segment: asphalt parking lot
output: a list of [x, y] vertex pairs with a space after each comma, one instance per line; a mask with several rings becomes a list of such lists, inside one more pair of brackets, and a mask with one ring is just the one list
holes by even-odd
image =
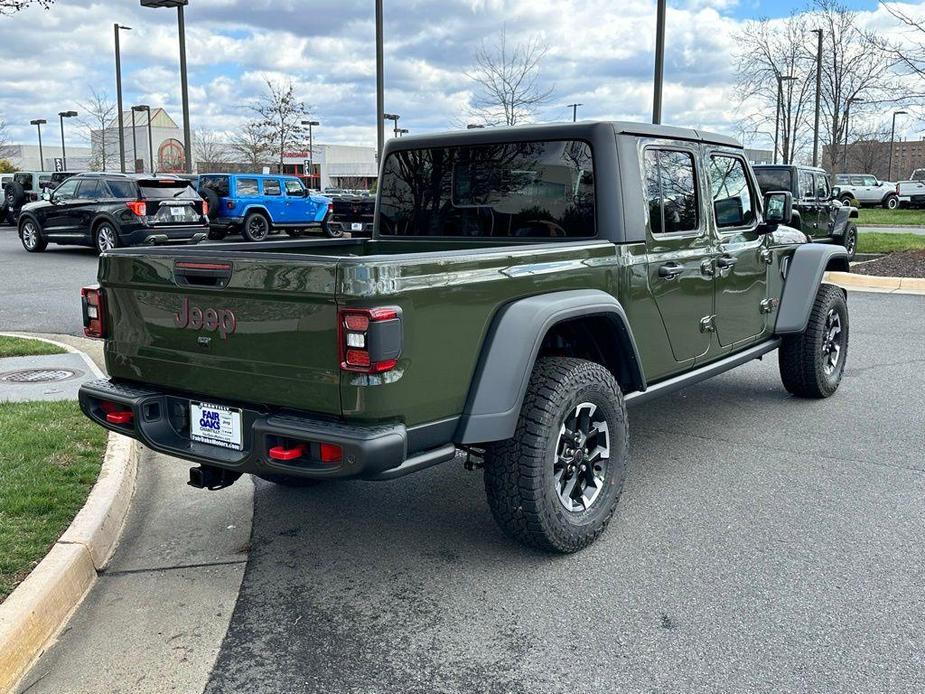
[[[464, 471], [459, 460], [391, 483], [351, 482], [296, 491], [258, 482], [244, 580], [206, 690], [210, 692], [377, 692], [850, 691], [925, 691], [925, 410], [925, 297], [852, 293], [848, 366], [840, 392], [828, 401], [797, 401], [780, 386], [775, 355], [630, 412], [632, 460], [623, 499], [608, 532], [591, 548], [573, 557], [547, 557], [514, 545], [497, 530], [486, 505], [480, 473]], [[96, 259], [92, 251], [53, 249], [40, 256], [26, 255], [9, 229], [0, 227], [0, 323], [5, 329], [80, 332], [77, 288], [94, 280]], [[137, 590], [131, 597], [134, 620], [172, 612], [189, 636], [199, 634], [211, 611], [190, 608], [187, 596]], [[139, 652], [139, 641], [113, 638], [123, 626], [85, 622], [87, 629], [106, 634], [114, 652], [93, 654], [114, 691], [136, 691], [123, 673]], [[30, 691], [94, 691], [64, 676], [91, 633], [68, 633], [57, 650], [52, 674], [30, 682]], [[176, 524], [157, 529], [160, 548], [180, 542], [214, 543], [208, 535]], [[171, 497], [161, 485], [142, 505], [169, 522]], [[182, 659], [158, 681], [158, 691], [179, 691], [185, 664]], [[208, 504], [248, 504], [250, 498], [232, 492], [209, 496]], [[138, 637], [168, 640], [170, 631]], [[126, 600], [103, 594], [97, 602]], [[166, 570], [150, 580], [168, 581]]]

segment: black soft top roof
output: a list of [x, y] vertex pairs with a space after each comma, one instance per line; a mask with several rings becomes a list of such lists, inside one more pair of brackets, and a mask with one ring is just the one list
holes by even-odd
[[610, 125], [617, 134], [645, 137], [673, 139], [701, 142], [742, 149], [742, 145], [733, 138], [723, 135], [689, 128], [624, 121], [589, 121], [576, 123], [558, 123], [452, 131], [433, 134], [407, 136], [389, 141], [389, 149], [393, 150], [513, 141], [576, 139], [590, 139], [593, 131], [603, 125]]

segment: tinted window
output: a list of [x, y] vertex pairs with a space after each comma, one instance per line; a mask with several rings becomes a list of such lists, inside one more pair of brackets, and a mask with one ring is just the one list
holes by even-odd
[[264, 195], [269, 196], [278, 196], [282, 195], [280, 181], [276, 179], [264, 179], [263, 184]]
[[230, 193], [229, 176], [204, 176], [200, 178], [200, 188], [203, 189], [207, 188], [212, 190], [220, 197], [227, 197]]
[[108, 179], [107, 182], [113, 197], [121, 199], [132, 199], [136, 198], [135, 186], [133, 182], [127, 179]]
[[239, 178], [237, 181], [237, 195], [241, 197], [255, 197], [259, 195], [258, 188], [258, 183], [257, 179], [243, 178]]
[[302, 196], [304, 192], [304, 188], [300, 182], [295, 180], [287, 179], [285, 182], [285, 184], [287, 195]]
[[586, 143], [575, 141], [504, 143], [487, 145], [411, 150], [392, 153], [384, 163], [379, 214], [380, 228], [385, 235], [420, 236], [530, 238], [570, 238], [595, 236], [594, 174], [591, 149]]
[[822, 200], [829, 200], [831, 196], [830, 185], [829, 187], [828, 177], [822, 174], [815, 174], [815, 186], [817, 199]]
[[61, 200], [69, 200], [75, 198], [76, 189], [78, 184], [78, 180], [72, 178], [61, 184], [54, 192], [54, 198]]
[[688, 152], [648, 149], [645, 156], [646, 168], [646, 190], [652, 233], [675, 233], [699, 230], [698, 200], [696, 192], [696, 181], [693, 155]]
[[79, 182], [79, 184], [76, 197], [80, 199], [99, 199], [102, 195], [102, 189], [100, 181], [97, 179], [84, 179]]
[[755, 172], [759, 187], [762, 193], [785, 191], [792, 191], [792, 175], [790, 170], [786, 169], [769, 169], [757, 168]]
[[22, 185], [25, 190], [31, 190], [32, 187], [33, 177], [31, 174], [25, 173], [19, 173], [14, 175], [14, 181]]
[[182, 180], [166, 179], [168, 180], [143, 180], [138, 183], [141, 196], [146, 199], [194, 198], [198, 200], [199, 196], [195, 189], [190, 186], [188, 181]]
[[709, 177], [714, 210], [717, 226], [722, 229], [749, 226], [756, 220], [755, 204], [743, 160], [735, 157], [716, 155], [711, 158]]

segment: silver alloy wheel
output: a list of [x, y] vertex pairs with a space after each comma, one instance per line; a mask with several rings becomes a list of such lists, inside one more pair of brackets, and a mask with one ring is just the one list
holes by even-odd
[[115, 231], [109, 224], [102, 224], [97, 231], [97, 247], [101, 252], [115, 248]]
[[823, 366], [826, 375], [831, 375], [838, 368], [840, 359], [843, 337], [842, 325], [840, 316], [835, 308], [831, 308], [826, 317], [822, 344]]
[[23, 224], [22, 231], [22, 244], [29, 250], [34, 250], [38, 241], [38, 232], [33, 222], [28, 221]]
[[556, 448], [554, 466], [554, 485], [559, 501], [567, 511], [575, 513], [587, 511], [597, 499], [603, 489], [609, 460], [609, 428], [606, 420], [600, 413], [596, 404], [585, 402], [578, 405], [562, 424]]
[[265, 219], [259, 215], [255, 215], [248, 221], [248, 232], [251, 238], [255, 240], [261, 240], [268, 235], [268, 225]]

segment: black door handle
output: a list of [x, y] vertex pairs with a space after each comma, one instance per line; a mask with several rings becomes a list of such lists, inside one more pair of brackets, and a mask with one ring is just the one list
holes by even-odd
[[684, 266], [675, 262], [669, 262], [659, 267], [658, 273], [659, 277], [670, 280], [675, 278], [682, 274], [684, 270]]
[[717, 267], [721, 269], [726, 269], [734, 267], [737, 264], [738, 260], [736, 257], [725, 255], [718, 258], [716, 262]]

